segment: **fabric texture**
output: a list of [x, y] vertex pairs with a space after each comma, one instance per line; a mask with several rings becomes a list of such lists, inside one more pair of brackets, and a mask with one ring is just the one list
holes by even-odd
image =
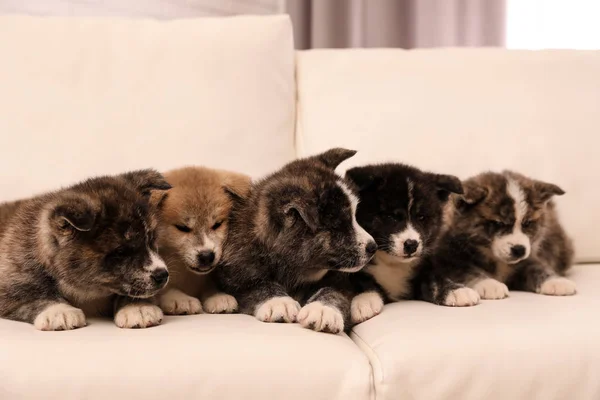
[[14, 321], [0, 320], [0, 396], [3, 400], [34, 399], [88, 400], [123, 399], [161, 400], [168, 399], [287, 399], [294, 400], [369, 399], [371, 391], [370, 366], [367, 358], [347, 335], [329, 335], [304, 329], [298, 324], [263, 323], [248, 315], [198, 315], [194, 316], [167, 317], [161, 326], [140, 330], [122, 330], [107, 320], [91, 320], [87, 327], [72, 331], [56, 332], [37, 332], [31, 325]]
[[469, 46], [501, 46], [504, 42], [506, 5], [504, 0], [379, 0], [285, 0], [285, 7], [293, 22], [296, 49], [366, 47], [370, 48], [381, 47], [415, 48], [420, 47]]
[[503, 300], [486, 300], [476, 307], [459, 308], [443, 307], [424, 302], [408, 301], [387, 305], [380, 315], [354, 328], [352, 337], [368, 356], [373, 367], [376, 398], [380, 400], [414, 399], [433, 400], [467, 400], [600, 399], [600, 381], [596, 378], [600, 369], [600, 323], [595, 316], [600, 304], [600, 264], [576, 266], [570, 277], [577, 283], [578, 293], [571, 297], [554, 297], [521, 292], [511, 292], [510, 297]]
[[600, 185], [600, 157], [596, 155], [600, 142], [600, 114], [597, 106], [600, 102], [600, 51], [512, 51], [497, 49], [390, 50], [318, 50], [298, 53], [297, 70], [299, 107], [297, 135], [298, 155], [305, 156], [337, 145], [359, 150], [357, 155], [341, 166], [342, 170], [351, 166], [372, 162], [399, 161], [442, 173], [457, 174], [461, 179], [486, 170], [514, 169], [535, 178], [558, 184], [567, 194], [556, 198], [562, 222], [574, 240], [577, 259], [583, 261], [600, 261], [600, 247], [596, 232], [600, 222]]
[[286, 16], [193, 19], [170, 21], [80, 18], [0, 17], [0, 111], [0, 130], [3, 134], [3, 143], [0, 149], [0, 169], [5, 172], [0, 183], [0, 201], [28, 196], [95, 175], [121, 172], [132, 169], [153, 167], [162, 170], [192, 164], [231, 169], [257, 176], [270, 172], [294, 158], [295, 80], [291, 23]]

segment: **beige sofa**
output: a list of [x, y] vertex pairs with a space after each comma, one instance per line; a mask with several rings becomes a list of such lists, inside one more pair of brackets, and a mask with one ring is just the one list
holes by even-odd
[[247, 315], [206, 315], [166, 318], [162, 326], [145, 330], [120, 330], [109, 321], [91, 319], [89, 327], [69, 332], [38, 332], [30, 325], [0, 319], [0, 399], [328, 399], [600, 399], [600, 264], [600, 241], [596, 235], [600, 220], [600, 52], [553, 51], [531, 52], [484, 49], [308, 51], [294, 54], [289, 20], [285, 17], [249, 17], [162, 22], [109, 19], [44, 19], [3, 16], [0, 20], [0, 166], [0, 201], [23, 197], [93, 175], [149, 166], [163, 170], [186, 164], [201, 164], [243, 171], [258, 177], [290, 160], [335, 146], [358, 149], [359, 154], [341, 167], [376, 161], [399, 160], [428, 169], [466, 177], [481, 170], [512, 168], [561, 185], [568, 193], [558, 200], [561, 216], [577, 246], [579, 263], [571, 274], [578, 286], [578, 295], [566, 299], [515, 292], [507, 300], [487, 301], [473, 308], [445, 308], [421, 302], [402, 302], [386, 306], [381, 315], [356, 327], [349, 336], [314, 333], [294, 324], [264, 324]]

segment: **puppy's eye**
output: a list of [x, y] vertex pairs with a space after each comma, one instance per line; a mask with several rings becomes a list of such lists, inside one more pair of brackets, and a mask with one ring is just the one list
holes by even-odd
[[526, 220], [522, 222], [522, 227], [524, 228], [528, 228], [534, 225], [534, 221], [530, 220]]
[[216, 230], [222, 226], [223, 221], [218, 221], [220, 222], [216, 222], [211, 228], [212, 230]]
[[497, 229], [502, 229], [507, 227], [507, 223], [506, 225], [504, 222], [496, 220], [491, 220], [487, 222], [494, 228]]
[[183, 225], [175, 224], [175, 226], [179, 231], [187, 233], [191, 232], [192, 229], [189, 227], [185, 225]]
[[417, 217], [419, 221], [423, 222], [423, 221], [427, 220], [427, 216], [423, 214], [419, 214]]

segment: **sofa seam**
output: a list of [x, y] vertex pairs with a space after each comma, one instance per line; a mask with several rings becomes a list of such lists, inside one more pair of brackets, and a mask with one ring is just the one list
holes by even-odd
[[356, 331], [352, 330], [352, 335], [351, 337], [357, 346], [366, 356], [369, 362], [371, 369], [371, 384], [373, 396], [371, 398], [375, 400], [377, 399], [377, 380], [383, 384], [384, 378], [382, 364], [377, 353], [373, 349]]

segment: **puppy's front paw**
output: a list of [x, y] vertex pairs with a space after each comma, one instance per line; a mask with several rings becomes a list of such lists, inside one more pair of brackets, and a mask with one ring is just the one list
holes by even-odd
[[223, 293], [217, 293], [205, 299], [203, 303], [203, 307], [205, 311], [212, 314], [223, 313], [231, 313], [235, 312], [238, 308], [238, 304], [236, 300], [233, 296]]
[[201, 303], [198, 299], [188, 295], [178, 290], [168, 290], [167, 292], [161, 295], [159, 301], [160, 307], [165, 314], [170, 315], [181, 315], [198, 314], [202, 312], [202, 307]]
[[475, 283], [472, 287], [479, 295], [481, 299], [501, 299], [505, 298], [509, 296], [509, 291], [507, 285], [494, 279], [490, 278], [486, 278], [479, 281]]
[[57, 303], [49, 306], [40, 313], [35, 319], [33, 324], [36, 329], [44, 331], [55, 331], [75, 329], [86, 325], [86, 319], [82, 310], [67, 304], [61, 303]]
[[292, 298], [288, 296], [279, 297], [273, 298], [265, 302], [258, 307], [255, 313], [255, 317], [261, 321], [266, 322], [295, 322], [297, 314], [300, 309], [300, 304]]
[[379, 314], [383, 310], [384, 304], [382, 297], [376, 292], [371, 291], [369, 292], [362, 293], [352, 298], [351, 309], [351, 317], [352, 323], [357, 324], [361, 323]]
[[572, 281], [566, 278], [562, 277], [551, 277], [542, 283], [541, 287], [539, 288], [537, 292], [544, 295], [565, 296], [574, 295], [576, 292], [576, 284]]
[[116, 325], [121, 328], [145, 328], [158, 325], [162, 322], [163, 316], [162, 310], [157, 306], [150, 304], [137, 304], [130, 304], [123, 307], [116, 313], [114, 320]]
[[337, 308], [326, 305], [318, 301], [315, 301], [304, 306], [298, 315], [298, 321], [303, 327], [317, 331], [336, 334], [342, 332], [344, 329], [344, 319], [342, 313]]
[[456, 307], [471, 306], [477, 305], [480, 301], [480, 297], [478, 293], [474, 290], [467, 287], [463, 287], [450, 291], [444, 300], [443, 305]]

